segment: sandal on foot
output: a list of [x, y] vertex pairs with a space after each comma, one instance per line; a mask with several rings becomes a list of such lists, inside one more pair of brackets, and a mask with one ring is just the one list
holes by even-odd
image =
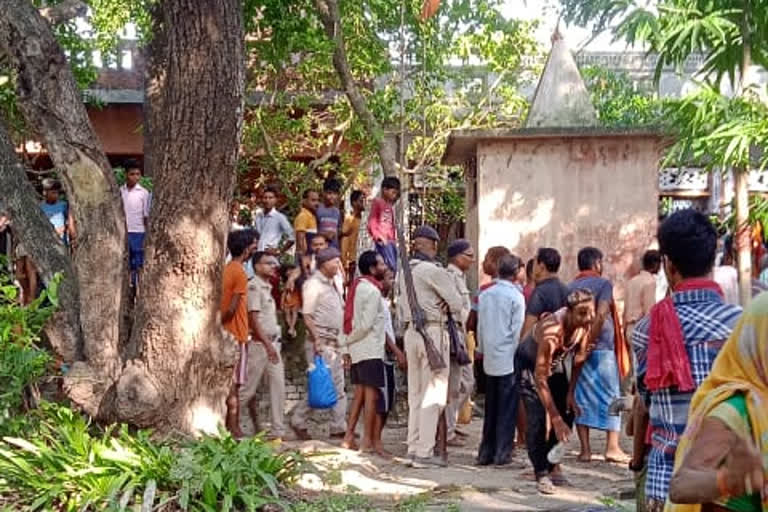
[[563, 487], [570, 486], [570, 482], [568, 480], [564, 475], [560, 474], [550, 474], [549, 476], [554, 486], [559, 487]]
[[623, 454], [623, 455], [619, 457], [613, 456], [605, 456], [605, 461], [609, 463], [624, 464], [628, 464], [628, 463], [631, 459], [631, 457], [627, 454]]
[[547, 495], [552, 495], [557, 492], [552, 480], [549, 476], [544, 476], [537, 480], [536, 488], [539, 493]]

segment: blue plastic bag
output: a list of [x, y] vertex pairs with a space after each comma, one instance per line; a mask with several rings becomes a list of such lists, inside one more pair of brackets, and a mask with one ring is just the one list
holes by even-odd
[[308, 403], [311, 408], [316, 409], [328, 409], [333, 407], [337, 402], [337, 396], [331, 372], [320, 355], [315, 355], [314, 362], [314, 368], [308, 374]]

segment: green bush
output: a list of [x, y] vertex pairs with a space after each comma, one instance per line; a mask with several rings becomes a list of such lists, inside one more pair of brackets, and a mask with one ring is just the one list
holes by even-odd
[[26, 510], [116, 510], [128, 505], [135, 491], [150, 485], [166, 484], [175, 455], [167, 444], [153, 442], [146, 432], [130, 433], [126, 427], [106, 430], [100, 433], [80, 414], [64, 406], [44, 402], [34, 414], [38, 420], [36, 432], [27, 438], [5, 437], [0, 445], [0, 495], [11, 501], [13, 505]]
[[297, 503], [290, 508], [291, 512], [348, 512], [352, 511], [359, 512], [370, 512], [375, 510], [373, 506], [365, 497], [355, 493], [350, 493], [345, 495], [335, 495], [325, 496], [317, 500]]
[[299, 462], [296, 456], [288, 454], [276, 455], [271, 446], [259, 438], [246, 440], [238, 442], [222, 431], [220, 437], [208, 437], [184, 447], [171, 471], [171, 480], [180, 487], [179, 504], [183, 510], [217, 511], [242, 510], [253, 511], [266, 504], [279, 501], [278, 484], [291, 482], [298, 474]]
[[24, 439], [17, 437], [4, 437], [0, 443], [0, 504], [4, 500], [16, 509], [35, 511], [40, 510], [82, 511], [89, 510], [125, 510], [128, 506], [150, 500], [154, 507], [175, 505], [183, 510], [202, 511], [254, 510], [265, 504], [279, 502], [279, 485], [291, 482], [298, 473], [299, 459], [291, 453], [275, 454], [271, 445], [258, 438], [237, 442], [224, 432], [220, 436], [179, 443], [153, 439], [148, 431], [132, 432], [125, 426], [102, 429], [92, 425], [81, 415], [67, 407], [44, 402], [32, 415], [36, 421], [36, 431]]
[[[22, 429], [25, 423], [24, 417], [19, 415], [24, 405], [25, 394], [45, 373], [52, 359], [47, 352], [38, 348], [39, 334], [45, 323], [55, 310], [57, 302], [58, 277], [53, 281], [40, 297], [24, 308], [18, 302], [18, 290], [11, 281], [8, 275], [0, 272], [0, 435], [12, 434]], [[5, 266], [0, 256], [0, 268]]]

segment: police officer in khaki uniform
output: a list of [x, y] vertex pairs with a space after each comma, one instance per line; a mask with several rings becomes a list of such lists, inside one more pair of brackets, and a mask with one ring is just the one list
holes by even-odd
[[[330, 438], [335, 439], [343, 439], [347, 429], [346, 421], [347, 403], [342, 355], [337, 341], [342, 332], [344, 312], [344, 303], [341, 289], [337, 286], [335, 278], [340, 268], [340, 252], [334, 248], [325, 248], [317, 252], [316, 257], [317, 271], [304, 283], [302, 291], [303, 305], [302, 312], [308, 334], [305, 347], [308, 366], [313, 364], [315, 355], [320, 355], [329, 369], [337, 395], [337, 404], [331, 409], [330, 428]], [[311, 410], [307, 401], [301, 401], [294, 409], [290, 425], [299, 441], [311, 439], [307, 430], [308, 418]]]
[[[475, 261], [475, 254], [469, 241], [461, 238], [451, 243], [447, 249], [448, 264], [447, 270], [453, 279], [457, 290], [463, 301], [461, 314], [454, 318], [458, 332], [466, 338], [466, 324], [471, 308], [471, 295], [466, 283], [465, 272], [469, 270]], [[460, 409], [469, 398], [474, 387], [474, 378], [472, 364], [459, 365], [452, 358], [450, 366], [449, 393], [448, 404], [446, 410], [447, 436], [447, 445], [457, 447], [464, 446], [464, 442], [456, 435], [456, 425]]]
[[[402, 319], [408, 324], [404, 339], [408, 370], [408, 392], [409, 410], [408, 433], [408, 454], [414, 469], [446, 465], [442, 458], [434, 456], [435, 441], [439, 416], [446, 406], [448, 395], [449, 367], [433, 372], [429, 365], [423, 337], [410, 325], [411, 317], [403, 276], [400, 272], [400, 298]], [[450, 274], [435, 260], [439, 238], [438, 232], [428, 226], [421, 226], [414, 234], [413, 252], [410, 263], [416, 300], [425, 314], [426, 330], [445, 363], [449, 365], [450, 347], [449, 334], [446, 326], [447, 310], [458, 319], [465, 304]]]
[[248, 378], [240, 390], [241, 409], [247, 410], [253, 423], [254, 433], [259, 432], [258, 419], [258, 397], [257, 393], [263, 377], [266, 372], [269, 382], [269, 395], [272, 421], [270, 439], [281, 439], [285, 434], [284, 422], [285, 396], [285, 374], [281, 351], [280, 326], [278, 322], [277, 309], [272, 293], [272, 286], [270, 280], [276, 273], [279, 266], [277, 259], [266, 252], [258, 251], [251, 257], [255, 274], [248, 284], [247, 301], [251, 339], [248, 344]]

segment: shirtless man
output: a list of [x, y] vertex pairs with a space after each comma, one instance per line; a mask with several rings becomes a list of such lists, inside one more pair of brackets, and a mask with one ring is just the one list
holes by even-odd
[[[565, 307], [539, 320], [521, 343], [515, 357], [515, 372], [520, 372], [521, 395], [527, 412], [527, 426], [526, 441], [529, 457], [534, 467], [538, 491], [543, 494], [555, 494], [555, 486], [569, 485], [558, 465], [548, 462], [548, 454], [556, 444], [567, 442], [572, 435], [571, 429], [573, 422], [574, 404], [568, 403], [569, 377], [566, 371], [568, 358], [573, 358], [574, 363], [585, 361], [587, 354], [587, 340], [590, 326], [595, 316], [594, 296], [587, 290], [578, 289], [567, 295]], [[551, 419], [552, 429], [547, 437], [547, 414]]]

